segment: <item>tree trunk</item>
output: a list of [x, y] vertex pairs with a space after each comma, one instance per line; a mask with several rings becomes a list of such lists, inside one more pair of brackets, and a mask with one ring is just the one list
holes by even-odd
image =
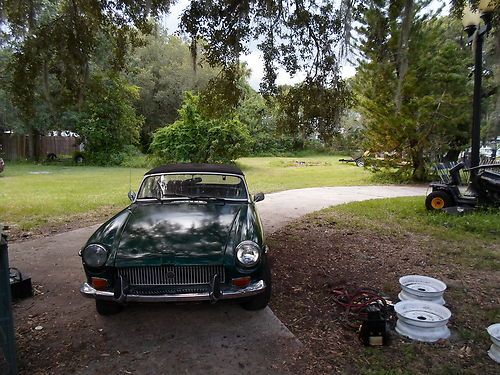
[[395, 95], [395, 102], [396, 110], [399, 114], [402, 104], [402, 92], [404, 80], [408, 69], [408, 57], [409, 41], [414, 15], [414, 0], [406, 0], [405, 3], [399, 38], [397, 56], [397, 83]]
[[85, 97], [85, 93], [89, 78], [90, 74], [89, 68], [89, 64], [87, 58], [87, 56], [85, 56], [86, 60], [82, 67], [79, 69], [81, 69], [82, 79], [82, 84], [80, 85], [78, 93], [77, 108], [79, 112], [81, 111], [83, 106]]
[[42, 85], [45, 98], [45, 100], [49, 109], [49, 112], [52, 118], [54, 115], [54, 109], [50, 93], [49, 76], [48, 67], [46, 58], [44, 58], [43, 61], [43, 67], [42, 71], [43, 79], [43, 85]]
[[29, 136], [28, 144], [29, 150], [29, 157], [30, 159], [36, 161], [34, 162], [39, 162], [41, 158], [41, 151], [40, 132], [36, 129], [31, 129]]
[[419, 181], [423, 181], [425, 177], [425, 162], [423, 154], [423, 149], [419, 149], [412, 152], [412, 158], [413, 172], [412, 176], [413, 180]]

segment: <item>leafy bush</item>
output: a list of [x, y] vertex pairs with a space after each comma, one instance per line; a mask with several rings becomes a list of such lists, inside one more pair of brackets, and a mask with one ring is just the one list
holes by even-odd
[[151, 155], [146, 155], [142, 153], [139, 149], [134, 146], [127, 146], [128, 151], [123, 154], [124, 156], [123, 161], [119, 164], [124, 167], [135, 168], [151, 168], [160, 164], [161, 164], [161, 160], [158, 160], [157, 156]]
[[87, 98], [82, 112], [78, 118], [77, 125], [77, 131], [84, 138], [86, 157], [86, 162], [102, 165], [120, 165], [129, 152], [128, 145], [136, 144], [139, 138], [139, 130], [143, 121], [142, 117], [136, 115], [132, 102], [138, 95], [137, 87], [128, 85], [121, 79], [117, 77], [108, 77], [94, 76], [89, 85], [89, 90], [92, 94]]
[[247, 151], [250, 141], [248, 130], [233, 114], [213, 119], [206, 118], [199, 109], [199, 97], [188, 92], [185, 97], [184, 102], [179, 112], [180, 118], [171, 125], [158, 129], [154, 134], [150, 149], [158, 158], [165, 162], [208, 162], [212, 163], [225, 162], [231, 162], [244, 155]]

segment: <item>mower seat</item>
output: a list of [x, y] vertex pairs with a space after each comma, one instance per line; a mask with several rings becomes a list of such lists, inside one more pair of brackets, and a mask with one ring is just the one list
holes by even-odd
[[451, 177], [451, 184], [458, 186], [461, 184], [460, 171], [460, 170], [464, 169], [465, 165], [463, 162], [461, 162], [450, 168], [449, 172]]

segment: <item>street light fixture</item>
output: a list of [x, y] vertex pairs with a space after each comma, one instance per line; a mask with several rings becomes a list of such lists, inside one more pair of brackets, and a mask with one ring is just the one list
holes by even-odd
[[[488, 33], [491, 29], [493, 12], [497, 4], [497, 0], [480, 0], [478, 8], [479, 12], [473, 12], [468, 5], [464, 9], [462, 23], [469, 38], [468, 43], [473, 43], [474, 47], [474, 86], [473, 109], [471, 137], [471, 153], [470, 168], [478, 166], [480, 160], [479, 156], [480, 142], [481, 100], [482, 60], [482, 50], [484, 35]], [[471, 178], [476, 178], [476, 169], [471, 172]], [[481, 26], [481, 19], [485, 23]]]
[[468, 5], [464, 7], [462, 22], [464, 29], [467, 33], [469, 37], [474, 33], [480, 23], [481, 19], [479, 12], [475, 11], [473, 11]]

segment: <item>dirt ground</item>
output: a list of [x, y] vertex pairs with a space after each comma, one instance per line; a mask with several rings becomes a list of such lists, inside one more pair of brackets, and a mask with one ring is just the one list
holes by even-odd
[[[304, 350], [295, 358], [295, 362], [289, 369], [294, 373], [317, 374], [333, 373], [353, 374], [499, 374], [500, 367], [487, 356], [487, 350], [491, 343], [485, 327], [500, 320], [500, 276], [498, 271], [485, 270], [479, 271], [467, 265], [462, 265], [445, 255], [447, 243], [421, 235], [408, 233], [396, 235], [355, 230], [325, 217], [325, 212], [300, 220], [269, 236], [273, 265], [274, 292], [271, 307], [280, 320], [292, 331], [304, 345]], [[345, 287], [352, 290], [362, 287], [370, 287], [382, 291], [396, 301], [399, 290], [398, 277], [411, 274], [427, 275], [441, 279], [449, 286], [445, 294], [446, 306], [453, 312], [449, 326], [453, 335], [449, 340], [432, 344], [415, 342], [401, 337], [392, 330], [390, 346], [364, 348], [358, 340], [356, 332], [345, 327], [343, 310], [334, 303], [330, 289], [334, 287]], [[498, 243], [490, 245], [500, 250]]]

